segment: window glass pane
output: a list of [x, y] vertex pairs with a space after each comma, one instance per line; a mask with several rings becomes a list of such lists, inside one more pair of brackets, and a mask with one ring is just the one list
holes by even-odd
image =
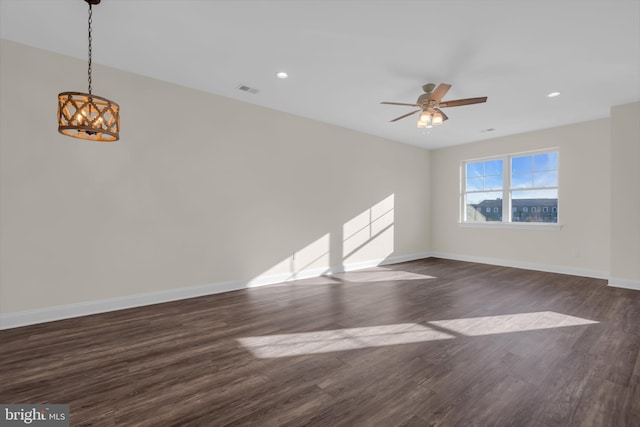
[[502, 167], [503, 163], [502, 159], [479, 162], [466, 163], [466, 184], [465, 191], [499, 190], [503, 188]]
[[[466, 194], [466, 221], [473, 222], [502, 221], [502, 192], [483, 192], [479, 193]], [[498, 208], [497, 212], [494, 212], [494, 208]]]
[[533, 161], [532, 156], [524, 156], [520, 157], [516, 157], [512, 158], [512, 173], [524, 173], [532, 171]]
[[511, 181], [511, 188], [531, 188], [533, 184], [532, 179], [533, 178], [531, 173], [513, 173]]
[[534, 187], [557, 187], [557, 171], [550, 171], [546, 172], [534, 172]]
[[495, 175], [491, 176], [487, 176], [484, 181], [484, 189], [487, 190], [497, 190], [502, 189], [502, 175]]
[[467, 163], [466, 168], [466, 177], [476, 177], [483, 176], [484, 174], [484, 166], [483, 162], [476, 162], [474, 163]]
[[467, 178], [466, 189], [466, 191], [476, 191], [483, 190], [483, 180], [482, 176], [477, 178]]
[[524, 190], [511, 192], [512, 200], [511, 202], [514, 209], [518, 209], [519, 217], [512, 217], [512, 222], [544, 222], [557, 223], [557, 203], [558, 205], [557, 189], [551, 189], [547, 190]]
[[499, 160], [493, 160], [484, 162], [485, 164], [485, 175], [502, 175], [503, 162], [500, 158]]
[[536, 171], [553, 170], [557, 169], [557, 164], [558, 152], [553, 152], [549, 153], [539, 154], [534, 156], [534, 168]]

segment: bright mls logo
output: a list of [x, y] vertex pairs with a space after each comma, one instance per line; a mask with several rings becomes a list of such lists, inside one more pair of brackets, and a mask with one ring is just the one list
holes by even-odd
[[36, 426], [69, 427], [69, 405], [57, 404], [46, 405], [32, 404], [0, 404], [0, 426], [26, 426], [24, 425]]

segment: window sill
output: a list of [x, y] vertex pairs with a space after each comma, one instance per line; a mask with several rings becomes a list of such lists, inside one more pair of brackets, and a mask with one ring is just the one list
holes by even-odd
[[555, 223], [516, 223], [494, 222], [475, 223], [467, 222], [463, 222], [458, 225], [464, 228], [473, 228], [496, 229], [504, 229], [527, 230], [545, 230], [558, 231], [562, 229], [563, 225]]

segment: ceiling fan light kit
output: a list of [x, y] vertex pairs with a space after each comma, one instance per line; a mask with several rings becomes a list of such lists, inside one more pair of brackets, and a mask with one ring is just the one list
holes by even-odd
[[382, 102], [380, 104], [419, 107], [419, 109], [413, 111], [391, 120], [390, 122], [394, 122], [420, 112], [420, 115], [417, 124], [417, 128], [428, 128], [441, 125], [444, 121], [449, 120], [447, 116], [440, 108], [460, 106], [486, 102], [487, 97], [470, 98], [446, 101], [441, 100], [451, 87], [450, 84], [443, 83], [437, 86], [433, 82], [422, 86], [424, 93], [420, 95], [415, 103]]
[[58, 131], [65, 135], [77, 138], [102, 142], [110, 142], [119, 140], [120, 118], [118, 104], [105, 98], [92, 94], [92, 5], [100, 4], [100, 0], [84, 0], [89, 6], [88, 29], [88, 93], [76, 92], [63, 92], [58, 95]]

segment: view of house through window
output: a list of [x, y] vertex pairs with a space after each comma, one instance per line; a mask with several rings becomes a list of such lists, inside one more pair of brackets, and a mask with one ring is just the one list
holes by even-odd
[[490, 159], [465, 161], [463, 165], [463, 209], [462, 216], [464, 222], [523, 222], [558, 223], [558, 150], [548, 151], [524, 154], [508, 155]]

